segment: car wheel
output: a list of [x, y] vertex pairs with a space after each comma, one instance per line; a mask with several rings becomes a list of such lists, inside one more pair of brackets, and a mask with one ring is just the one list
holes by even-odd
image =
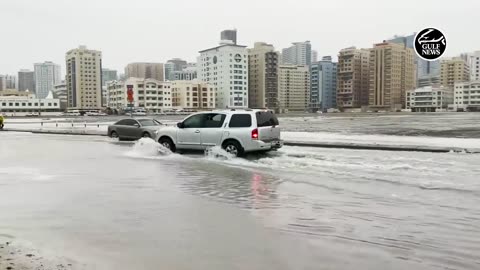
[[143, 133], [142, 137], [145, 138], [151, 138], [151, 136], [148, 132], [144, 132], [146, 133]]
[[159, 144], [173, 152], [177, 151], [176, 150], [175, 146], [173, 142], [170, 138], [166, 137], [163, 137], [159, 139]]
[[113, 138], [119, 138], [118, 133], [116, 131], [112, 131], [110, 134], [110, 137]]
[[232, 141], [226, 141], [222, 146], [223, 149], [228, 153], [233, 155], [237, 157], [242, 156], [244, 152], [243, 149], [240, 144], [236, 141], [230, 140]]

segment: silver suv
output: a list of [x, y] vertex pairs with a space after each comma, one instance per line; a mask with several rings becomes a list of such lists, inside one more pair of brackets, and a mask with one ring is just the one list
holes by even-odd
[[276, 150], [284, 145], [280, 138], [280, 129], [278, 119], [272, 111], [266, 110], [228, 110], [196, 113], [189, 116], [175, 126], [159, 128], [156, 139], [159, 143], [172, 151], [181, 150], [205, 150], [214, 146], [220, 146], [228, 152], [236, 156], [240, 156], [248, 152]]

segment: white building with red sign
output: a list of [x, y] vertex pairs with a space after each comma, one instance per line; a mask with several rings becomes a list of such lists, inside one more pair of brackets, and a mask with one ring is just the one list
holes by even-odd
[[122, 110], [128, 110], [128, 108], [136, 109], [141, 108], [151, 113], [158, 113], [172, 109], [172, 82], [164, 82], [152, 79], [136, 78], [130, 78], [125, 81], [112, 81], [107, 83], [107, 106], [113, 109]]

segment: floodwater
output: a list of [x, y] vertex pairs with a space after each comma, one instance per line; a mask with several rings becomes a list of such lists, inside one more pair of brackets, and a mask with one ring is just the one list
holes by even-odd
[[22, 247], [35, 250], [45, 258], [52, 260], [67, 258], [79, 269], [361, 269], [480, 269], [480, 155], [456, 153], [439, 154], [408, 152], [359, 151], [335, 149], [284, 147], [280, 151], [262, 155], [252, 155], [244, 159], [232, 158], [216, 148], [208, 157], [201, 154], [170, 154], [153, 141], [144, 139], [136, 143], [121, 143], [102, 137], [45, 135], [4, 132], [0, 134], [0, 234]]

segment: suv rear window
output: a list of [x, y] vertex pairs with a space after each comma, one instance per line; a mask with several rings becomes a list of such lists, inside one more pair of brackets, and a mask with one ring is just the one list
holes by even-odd
[[266, 112], [258, 112], [256, 113], [257, 125], [258, 127], [275, 126], [279, 125], [279, 123], [277, 117], [272, 112], [268, 111]]
[[234, 128], [247, 127], [251, 127], [252, 123], [252, 119], [250, 114], [236, 114], [232, 115], [229, 125], [229, 127]]

